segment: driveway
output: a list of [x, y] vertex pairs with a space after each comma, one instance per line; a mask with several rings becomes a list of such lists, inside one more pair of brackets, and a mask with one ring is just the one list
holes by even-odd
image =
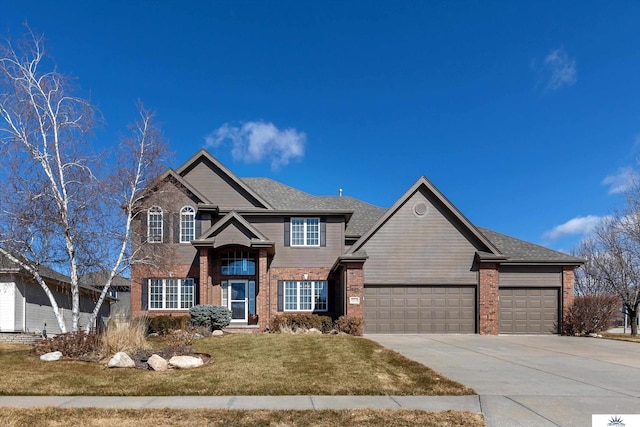
[[466, 335], [367, 335], [366, 336], [367, 337], [474, 389], [480, 396], [480, 406], [489, 427], [500, 426], [591, 426], [591, 414], [640, 414], [640, 344], [600, 339], [553, 336], [490, 336]]

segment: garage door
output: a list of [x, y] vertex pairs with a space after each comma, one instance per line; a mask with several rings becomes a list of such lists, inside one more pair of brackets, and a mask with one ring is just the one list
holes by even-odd
[[557, 334], [558, 308], [559, 291], [555, 288], [507, 288], [499, 290], [499, 332], [510, 334]]
[[475, 287], [467, 286], [452, 287], [438, 286], [365, 286], [364, 291], [364, 311], [365, 333], [475, 333], [476, 306]]

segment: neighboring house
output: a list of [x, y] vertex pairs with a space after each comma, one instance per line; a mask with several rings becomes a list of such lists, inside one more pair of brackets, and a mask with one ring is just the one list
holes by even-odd
[[[115, 276], [108, 290], [107, 294], [111, 299], [111, 309], [110, 307], [111, 316], [117, 316], [123, 320], [129, 320], [131, 316], [131, 279], [120, 276]], [[110, 271], [100, 271], [98, 272], [84, 274], [80, 279], [80, 283], [96, 289], [101, 292], [110, 274]]]
[[[51, 336], [61, 332], [49, 299], [41, 287], [30, 274], [6, 258], [0, 255], [0, 332], [42, 333], [46, 328], [47, 335]], [[40, 266], [39, 272], [53, 293], [63, 317], [67, 330], [71, 331], [72, 307], [69, 277], [48, 268]], [[83, 328], [87, 322], [99, 296], [99, 291], [89, 286], [80, 285], [80, 312], [79, 325]], [[97, 321], [101, 324], [92, 326], [102, 326], [110, 314], [110, 299], [102, 307]]]
[[557, 333], [563, 310], [573, 300], [574, 270], [583, 260], [473, 225], [423, 176], [387, 210], [349, 197], [331, 196], [316, 197], [267, 178], [239, 178], [203, 149], [176, 170], [168, 169], [149, 190], [144, 213], [135, 223], [143, 238], [136, 248], [150, 253], [165, 251], [164, 260], [154, 267], [137, 265], [132, 268], [132, 315], [183, 314], [194, 304], [226, 305], [232, 312], [232, 326], [265, 329], [270, 319], [279, 313], [317, 313], [336, 317], [342, 315], [364, 317], [365, 333]]

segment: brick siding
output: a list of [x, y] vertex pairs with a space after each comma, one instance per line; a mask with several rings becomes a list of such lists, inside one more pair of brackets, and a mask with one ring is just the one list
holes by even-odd
[[499, 311], [499, 276], [497, 264], [491, 263], [486, 264], [482, 263], [479, 268], [479, 334], [484, 335], [497, 335], [499, 332], [499, 325], [498, 321]]

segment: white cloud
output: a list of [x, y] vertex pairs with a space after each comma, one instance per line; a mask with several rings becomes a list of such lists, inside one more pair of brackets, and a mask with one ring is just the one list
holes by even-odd
[[556, 239], [563, 236], [570, 235], [577, 235], [589, 233], [591, 231], [606, 217], [591, 215], [581, 217], [577, 217], [555, 227], [551, 230], [544, 233], [544, 237], [548, 239]]
[[609, 187], [608, 194], [618, 194], [623, 193], [627, 190], [633, 185], [635, 178], [635, 170], [631, 167], [626, 167], [619, 170], [616, 174], [607, 176], [603, 179], [602, 184]]
[[561, 88], [564, 86], [571, 86], [577, 82], [577, 72], [575, 59], [569, 57], [566, 51], [562, 47], [552, 51], [545, 57], [543, 62], [544, 72], [548, 81], [546, 87], [547, 90], [556, 90]]
[[258, 121], [242, 123], [239, 127], [226, 123], [205, 137], [206, 146], [217, 147], [226, 142], [232, 143], [231, 153], [234, 159], [249, 163], [257, 163], [266, 159], [270, 161], [272, 169], [277, 169], [282, 166], [287, 165], [291, 160], [303, 157], [306, 138], [305, 133], [299, 132], [292, 128], [280, 130], [274, 124]]

